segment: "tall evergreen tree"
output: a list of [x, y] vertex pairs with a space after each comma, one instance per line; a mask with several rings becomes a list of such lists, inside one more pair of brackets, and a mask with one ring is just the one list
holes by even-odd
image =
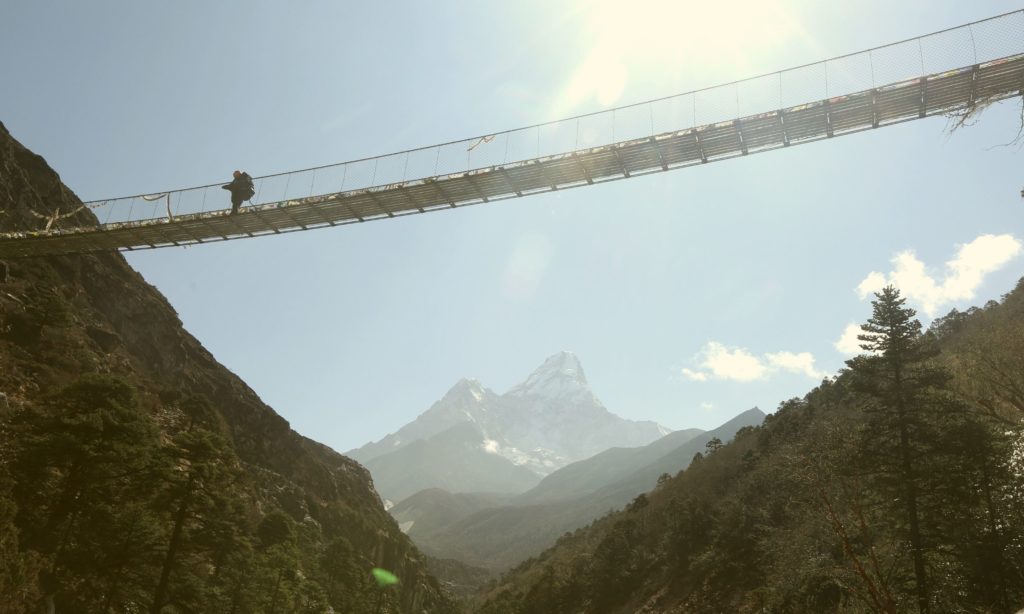
[[[169, 535], [163, 555], [159, 577], [150, 608], [151, 613], [158, 614], [171, 600], [171, 585], [172, 573], [180, 559], [201, 549], [200, 541], [215, 542], [210, 545], [220, 550], [214, 558], [222, 558], [234, 533], [227, 526], [235, 521], [224, 516], [235, 511], [230, 504], [234, 491], [233, 487], [238, 475], [238, 462], [229, 443], [220, 435], [217, 415], [208, 401], [201, 397], [190, 397], [181, 404], [185, 422], [183, 430], [174, 435], [164, 452], [172, 468], [166, 480], [166, 488], [158, 498], [161, 507], [171, 510]], [[186, 585], [203, 585], [207, 578], [197, 578], [192, 582], [182, 581]]]
[[324, 584], [331, 605], [338, 611], [371, 611], [374, 601], [373, 588], [365, 565], [361, 564], [357, 553], [348, 540], [343, 537], [337, 537], [326, 546], [321, 558], [320, 567], [325, 577]]
[[872, 316], [862, 328], [864, 333], [858, 336], [862, 348], [870, 353], [847, 361], [856, 387], [874, 400], [866, 409], [869, 439], [864, 446], [864, 458], [869, 468], [876, 471], [883, 488], [892, 488], [902, 503], [913, 566], [914, 582], [918, 611], [925, 614], [931, 610], [920, 499], [923, 476], [917, 464], [927, 456], [929, 421], [925, 414], [935, 406], [930, 395], [949, 378], [946, 373], [929, 365], [928, 360], [938, 352], [922, 338], [921, 325], [896, 288], [888, 286], [875, 295]]

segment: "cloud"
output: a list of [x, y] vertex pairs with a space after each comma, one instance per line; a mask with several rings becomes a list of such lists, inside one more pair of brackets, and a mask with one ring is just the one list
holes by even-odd
[[780, 371], [802, 374], [814, 378], [824, 377], [824, 373], [814, 369], [814, 356], [808, 352], [795, 353], [789, 352], [766, 353], [759, 358], [746, 349], [737, 347], [728, 347], [718, 341], [708, 341], [696, 356], [700, 370], [685, 368], [681, 369], [681, 374], [691, 380], [703, 382], [711, 379], [747, 382], [767, 379], [771, 375]]
[[695, 381], [705, 381], [709, 378], [706, 373], [699, 372], [686, 368], [682, 368], [681, 372], [683, 376]]
[[718, 342], [712, 341], [706, 344], [702, 351], [704, 360], [701, 366], [710, 370], [713, 377], [720, 379], [726, 379], [743, 382], [764, 379], [767, 374], [767, 369], [761, 361], [743, 348], [737, 348], [731, 349]]
[[823, 378], [826, 374], [814, 368], [814, 358], [812, 354], [808, 352], [795, 353], [787, 352], [778, 352], [765, 354], [768, 364], [773, 368], [804, 375], [813, 378]]
[[882, 290], [886, 286], [888, 282], [886, 278], [883, 274], [876, 272], [872, 272], [858, 285], [857, 290], [859, 296], [862, 300], [867, 297]]
[[713, 404], [708, 402], [702, 402], [699, 407], [704, 412], [711, 412], [715, 409], [714, 408]]
[[853, 323], [849, 323], [846, 327], [838, 340], [833, 344], [836, 349], [843, 354], [852, 355], [863, 353], [863, 351], [860, 347], [861, 341], [858, 340], [857, 336], [863, 333], [860, 325]]
[[946, 264], [952, 273], [946, 280], [944, 284], [947, 293], [955, 299], [973, 299], [976, 288], [983, 282], [984, 276], [997, 270], [1020, 253], [1022, 249], [1022, 243], [1010, 234], [1002, 235], [982, 235], [970, 243], [961, 246], [955, 258]]
[[855, 289], [862, 300], [888, 284], [898, 288], [907, 299], [920, 306], [926, 315], [933, 317], [944, 307], [955, 302], [973, 299], [985, 276], [997, 270], [1022, 252], [1022, 243], [1010, 234], [997, 235], [987, 234], [978, 237], [969, 243], [958, 246], [955, 256], [945, 263], [945, 271], [941, 280], [930, 274], [922, 261], [917, 258], [914, 250], [907, 250], [897, 253], [892, 259], [893, 268], [888, 275], [872, 271]]

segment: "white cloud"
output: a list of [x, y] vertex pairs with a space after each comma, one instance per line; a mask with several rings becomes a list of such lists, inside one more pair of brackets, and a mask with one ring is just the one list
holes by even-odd
[[789, 352], [778, 352], [765, 354], [768, 364], [775, 368], [795, 373], [802, 374], [812, 378], [822, 378], [826, 373], [818, 371], [814, 367], [815, 360], [812, 354], [808, 352], [795, 353]]
[[690, 380], [703, 382], [711, 379], [747, 382], [767, 379], [771, 375], [780, 371], [802, 374], [814, 378], [824, 377], [824, 373], [815, 369], [813, 355], [808, 352], [795, 353], [785, 352], [767, 353], [760, 357], [753, 355], [748, 349], [737, 347], [728, 347], [718, 341], [708, 341], [696, 356], [698, 370], [682, 368], [681, 373]]
[[706, 373], [696, 371], [686, 368], [682, 368], [681, 371], [682, 375], [692, 380], [697, 381], [706, 381], [708, 377]]
[[751, 354], [744, 348], [735, 348], [731, 349], [718, 342], [712, 341], [707, 343], [702, 351], [704, 360], [701, 366], [709, 370], [715, 378], [739, 381], [743, 382], [764, 379], [767, 374], [767, 369], [761, 360]]
[[882, 290], [888, 283], [884, 275], [877, 272], [872, 272], [857, 286], [857, 291], [860, 298], [863, 299], [873, 294]]
[[990, 234], [980, 236], [970, 243], [961, 246], [954, 260], [947, 263], [947, 267], [951, 272], [944, 284], [947, 294], [954, 299], [973, 299], [976, 288], [983, 282], [984, 276], [997, 270], [1021, 252], [1023, 244], [1011, 235], [1007, 234], [995, 236]]
[[700, 409], [704, 412], [711, 412], [715, 409], [714, 408], [713, 404], [708, 402], [702, 402], [700, 405]]
[[843, 354], [852, 355], [863, 353], [860, 347], [861, 341], [858, 340], [857, 336], [863, 333], [860, 325], [853, 323], [847, 325], [839, 339], [833, 344], [836, 349]]
[[897, 253], [892, 260], [893, 268], [887, 276], [877, 272], [871, 272], [857, 287], [858, 294], [863, 300], [889, 283], [898, 288], [907, 299], [920, 306], [926, 315], [933, 317], [944, 307], [954, 302], [974, 299], [976, 291], [988, 274], [997, 270], [1022, 252], [1022, 243], [1010, 234], [997, 235], [986, 234], [958, 247], [955, 257], [945, 263], [945, 272], [941, 280], [930, 274], [912, 249]]

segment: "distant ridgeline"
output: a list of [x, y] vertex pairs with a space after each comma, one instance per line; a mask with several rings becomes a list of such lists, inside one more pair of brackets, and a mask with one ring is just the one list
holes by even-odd
[[421, 491], [393, 507], [390, 512], [419, 547], [432, 556], [458, 560], [479, 568], [502, 571], [548, 548], [562, 535], [580, 528], [610, 511], [625, 508], [637, 497], [653, 489], [688, 466], [695, 455], [731, 439], [740, 430], [758, 425], [764, 420], [764, 413], [755, 408], [741, 414], [717, 428], [707, 432], [691, 429], [671, 433], [646, 446], [610, 448], [594, 456], [554, 471], [533, 488], [521, 494], [501, 496], [466, 493], [451, 493], [437, 489]]
[[[55, 610], [59, 612], [343, 612], [452, 612], [453, 606], [426, 569], [423, 557], [385, 512], [365, 470], [356, 463], [298, 434], [186, 332], [168, 302], [113, 252], [93, 255], [0, 261], [0, 613], [9, 614]], [[33, 212], [65, 203], [72, 210], [81, 204], [41, 158], [25, 149], [0, 124], [0, 232], [32, 227]]]
[[[626, 420], [608, 411], [591, 391], [579, 359], [568, 351], [553, 355], [524, 380], [500, 396], [474, 380], [462, 379], [425, 412], [390, 436], [347, 453], [367, 466], [381, 495], [397, 503], [389, 510], [401, 527], [426, 553], [439, 559], [459, 561], [479, 570], [501, 572], [552, 545], [565, 532], [578, 529], [611, 510], [623, 509], [637, 496], [654, 488], [664, 475], [675, 475], [712, 441], [729, 441], [739, 429], [759, 425], [765, 416], [759, 409], [749, 410], [708, 433], [696, 428], [675, 432], [653, 422]], [[467, 569], [450, 564], [441, 567], [442, 579], [456, 584]]]
[[[623, 511], [600, 518], [589, 527], [564, 534], [553, 547], [518, 566], [480, 594], [471, 610], [485, 614], [516, 612], [571, 612], [591, 614], [722, 612], [1015, 612], [1024, 607], [1024, 346], [1024, 282], [1000, 301], [938, 319], [925, 334], [894, 288], [877, 295], [871, 319], [864, 325], [871, 353], [847, 361], [848, 368], [801, 398], [787, 401], [759, 427], [741, 429], [732, 443], [710, 442], [684, 473], [660, 481], [653, 491], [637, 496]], [[474, 522], [462, 519], [459, 529], [472, 530]]]

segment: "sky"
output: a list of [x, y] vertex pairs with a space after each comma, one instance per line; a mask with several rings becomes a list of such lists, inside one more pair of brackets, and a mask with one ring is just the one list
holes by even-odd
[[[891, 282], [901, 288], [925, 324], [943, 314], [1001, 297], [1024, 275], [1024, 209], [1021, 147], [1007, 146], [1022, 123], [1019, 99], [988, 109], [973, 126], [951, 133], [941, 117], [692, 168], [440, 213], [265, 238], [126, 254], [129, 263], [168, 298], [188, 331], [302, 433], [342, 452], [380, 438], [414, 419], [464, 376], [503, 394], [558, 350], [575, 351], [597, 396], [614, 414], [679, 428], [712, 428], [754, 405], [769, 412], [841, 369], [855, 348], [856, 326], [870, 318], [872, 292]], [[458, 1], [363, 3], [327, 1], [165, 2], [7, 0], [0, 5], [0, 121], [26, 146], [43, 156], [84, 201], [227, 181], [236, 167], [261, 175], [355, 159], [486, 134], [696, 89], [874, 47], [1021, 8], [1010, 1], [917, 0], [828, 3], [808, 0]]]

